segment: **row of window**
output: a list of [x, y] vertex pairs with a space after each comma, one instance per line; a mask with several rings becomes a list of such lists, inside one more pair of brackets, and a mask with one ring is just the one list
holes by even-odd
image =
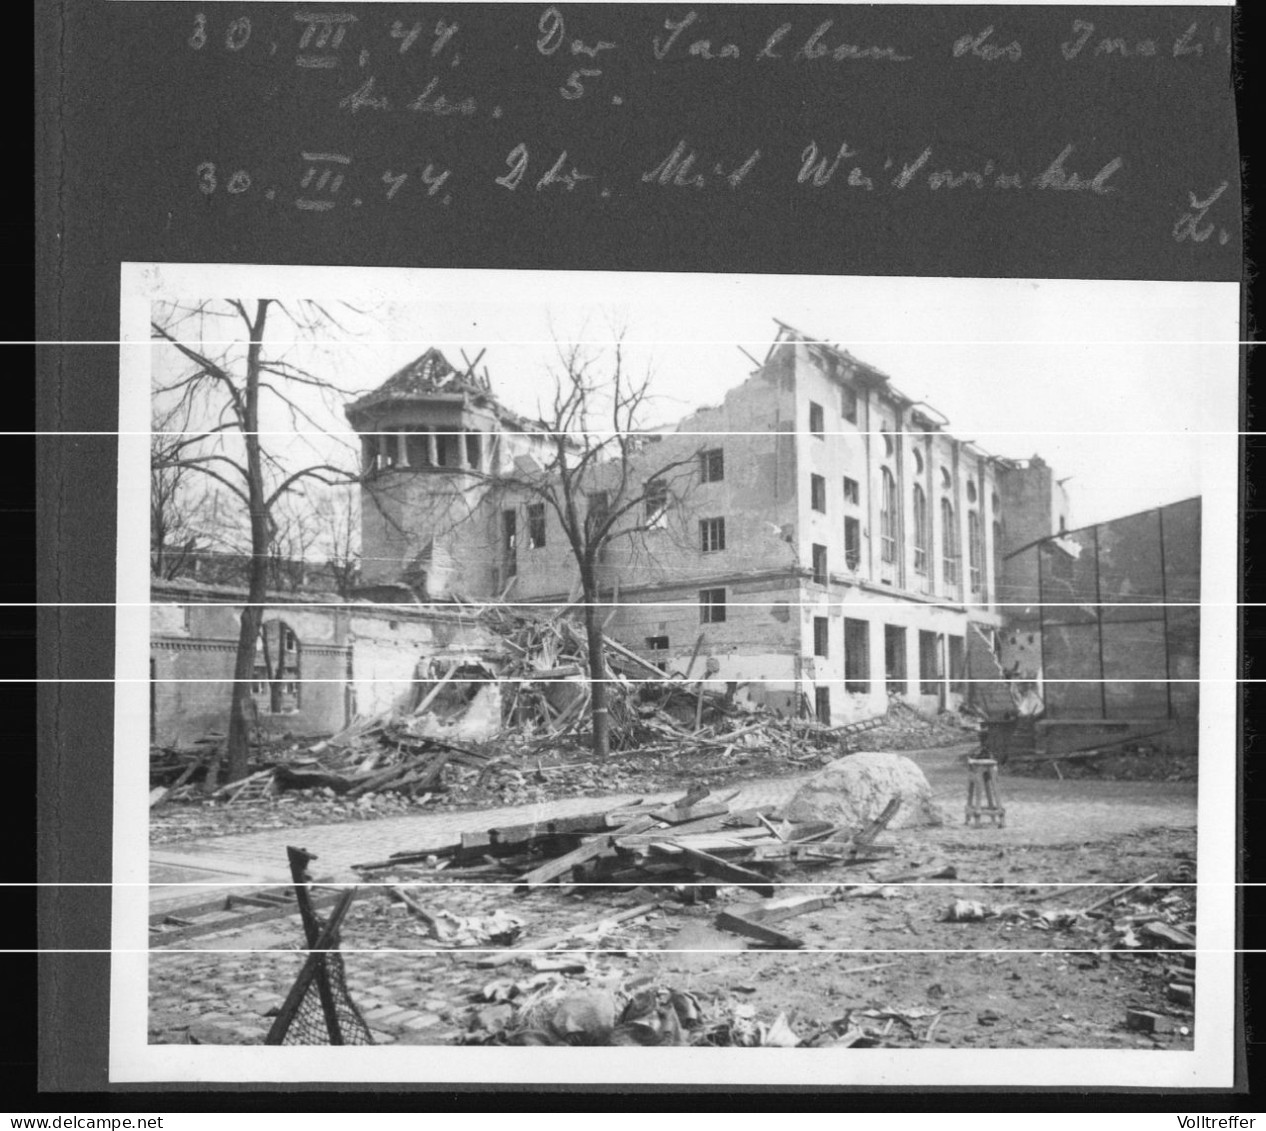
[[[668, 486], [664, 480], [650, 480], [644, 492], [645, 526], [654, 529], [665, 525], [670, 502]], [[543, 549], [547, 543], [546, 506], [542, 503], [533, 503], [526, 506], [528, 549]], [[724, 452], [719, 448], [700, 452], [700, 474], [703, 482], [715, 482], [724, 480]], [[707, 552], [725, 549], [724, 518], [700, 520], [701, 546]], [[586, 517], [591, 522], [601, 521], [606, 515], [610, 504], [608, 491], [593, 491], [586, 494]], [[510, 555], [517, 549], [518, 517], [515, 510], [505, 510], [502, 517], [504, 550]]]
[[[935, 694], [946, 677], [946, 660], [949, 668], [950, 691], [960, 692], [964, 690], [965, 666], [965, 641], [963, 637], [919, 630], [918, 676], [921, 694]], [[853, 618], [844, 618], [845, 689], [851, 691], [865, 692], [870, 690], [870, 622]], [[908, 628], [896, 625], [884, 625], [885, 682], [888, 692], [904, 694], [908, 691], [907, 646]], [[830, 617], [815, 617], [813, 627], [813, 648], [815, 657], [830, 658]]]
[[[961, 693], [965, 686], [965, 641], [963, 637], [918, 630], [918, 677], [920, 694], [935, 695], [946, 680], [947, 662], [950, 691]], [[844, 685], [848, 692], [867, 693], [871, 690], [870, 641], [870, 622], [847, 617], [843, 619]], [[902, 694], [908, 692], [907, 645], [908, 629], [904, 626], [884, 625], [885, 684], [889, 693]], [[701, 624], [713, 624], [726, 622], [726, 589], [712, 588], [699, 591]], [[829, 659], [831, 650], [830, 617], [815, 617], [813, 623], [813, 652], [816, 657]], [[653, 651], [667, 651], [670, 638], [659, 635], [646, 638], [646, 647]]]
[[[899, 511], [896, 481], [891, 472], [886, 467], [882, 471], [880, 507], [880, 539], [881, 563], [894, 566], [898, 561], [899, 533]], [[914, 566], [915, 572], [926, 576], [929, 572], [931, 534], [927, 498], [922, 486], [916, 484], [912, 492]], [[950, 499], [941, 499], [942, 543], [942, 569], [945, 583], [956, 586], [960, 578], [960, 540], [955, 509]], [[983, 533], [979, 512], [972, 509], [968, 514], [969, 578], [972, 593], [982, 593], [984, 552]], [[846, 555], [850, 569], [856, 569], [860, 561], [860, 529], [857, 518], [845, 518]], [[813, 510], [826, 513], [826, 485], [823, 476], [812, 474], [810, 499]], [[859, 495], [857, 481], [846, 477], [844, 481], [845, 502], [857, 504]], [[996, 547], [1001, 545], [1001, 523], [995, 520], [993, 533]]]

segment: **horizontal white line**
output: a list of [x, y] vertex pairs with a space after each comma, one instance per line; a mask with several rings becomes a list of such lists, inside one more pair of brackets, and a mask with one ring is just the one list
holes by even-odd
[[[144, 684], [163, 685], [189, 683], [227, 684], [236, 682], [233, 677], [156, 679], [125, 677], [71, 678], [32, 677], [28, 678], [0, 678], [0, 684], [48, 683], [53, 684]], [[1043, 684], [1157, 684], [1266, 683], [1266, 679], [1211, 677], [1181, 678], [1106, 678], [1088, 679], [1054, 678], [1048, 676], [1043, 679]], [[242, 682], [268, 682], [314, 684], [380, 683], [389, 684], [435, 682], [431, 680], [344, 677], [336, 679], [306, 678], [280, 678], [272, 681], [249, 679]], [[501, 683], [566, 682], [557, 678], [533, 679], [530, 672], [522, 676], [481, 678], [452, 677], [451, 683]], [[822, 684], [840, 684], [856, 682], [887, 683], [885, 676], [850, 679], [845, 677], [817, 678], [801, 676], [798, 681]], [[1010, 684], [1006, 679], [958, 679], [939, 676], [922, 682], [965, 684]], [[672, 680], [665, 675], [663, 680], [647, 679], [650, 684], [673, 683], [689, 686], [700, 682], [709, 683], [727, 683], [724, 677]], [[744, 678], [737, 681], [745, 684], [780, 683], [794, 682], [797, 678], [790, 675], [782, 678]], [[625, 684], [623, 679], [594, 680], [586, 677], [584, 683]], [[916, 679], [895, 682], [921, 682]], [[1037, 682], [1030, 679], [1016, 682]], [[635, 684], [643, 681], [629, 680]]]
[[933, 948], [911, 949], [881, 948], [821, 948], [805, 947], [795, 951], [757, 951], [737, 952], [728, 948], [638, 948], [627, 946], [558, 948], [545, 949], [512, 946], [479, 948], [350, 948], [344, 946], [332, 951], [314, 951], [306, 949], [190, 948], [156, 946], [148, 947], [74, 948], [0, 948], [0, 954], [264, 954], [276, 957], [288, 957], [315, 953], [351, 955], [406, 954], [415, 957], [445, 957], [483, 954], [502, 955], [511, 952], [514, 956], [587, 954], [650, 955], [711, 953], [732, 956], [741, 953], [757, 958], [817, 954], [863, 955], [871, 954], [918, 955], [953, 954], [982, 955], [1015, 954], [1165, 955], [1173, 957], [1179, 954], [1266, 954], [1266, 949], [1193, 948], [1180, 951], [1171, 948], [1115, 950], [1105, 947], [1064, 948], [1055, 946], [1036, 948]]

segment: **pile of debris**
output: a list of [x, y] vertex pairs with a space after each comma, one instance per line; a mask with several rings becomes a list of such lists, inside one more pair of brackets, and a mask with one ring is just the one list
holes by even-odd
[[874, 1047], [881, 1044], [848, 1015], [832, 1025], [796, 1028], [785, 1012], [766, 1022], [760, 1019], [755, 1005], [734, 1000], [708, 1001], [695, 993], [660, 984], [650, 975], [639, 975], [612, 988], [574, 986], [559, 972], [550, 972], [519, 980], [501, 979], [488, 983], [481, 995], [495, 1006], [480, 1013], [460, 1042], [467, 1045], [592, 1046], [802, 1047]]
[[[790, 867], [862, 865], [888, 858], [895, 849], [874, 843], [902, 806], [894, 797], [877, 818], [858, 831], [824, 821], [793, 823], [781, 819], [773, 805], [731, 812], [728, 797], [713, 798], [707, 788], [699, 788], [663, 808], [635, 805], [544, 822], [463, 834], [457, 843], [432, 849], [399, 852], [385, 860], [355, 865], [363, 875], [388, 874], [417, 882], [416, 865], [430, 881], [440, 873], [451, 880], [488, 882], [507, 881], [524, 891], [554, 883], [674, 888], [685, 883], [696, 886], [690, 897], [712, 898], [717, 884], [746, 889], [773, 901], [778, 873]], [[716, 926], [755, 940], [763, 947], [799, 949], [803, 942], [773, 927], [774, 922], [826, 907], [843, 896], [841, 892], [760, 904], [739, 914], [721, 912]], [[443, 920], [397, 888], [397, 894], [424, 923], [436, 947], [456, 945]], [[574, 930], [556, 938], [530, 940], [533, 950], [549, 950], [585, 932]], [[655, 900], [620, 914], [620, 921], [648, 914], [660, 904]], [[522, 956], [512, 950], [485, 962], [497, 966]]]
[[[315, 744], [260, 743], [251, 775], [217, 789], [216, 774], [224, 739], [210, 738], [190, 753], [158, 748], [151, 752], [151, 807], [162, 800], [210, 800], [233, 806], [262, 801], [288, 790], [318, 790], [347, 802], [391, 794], [410, 804], [450, 793], [513, 804], [586, 789], [566, 789], [564, 765], [589, 759], [591, 691], [588, 649], [583, 629], [565, 616], [497, 605], [482, 612], [505, 658], [490, 666], [466, 658], [430, 661], [419, 673], [408, 696], [387, 710], [355, 721], [343, 731]], [[895, 698], [884, 715], [832, 728], [813, 720], [807, 702], [800, 703], [796, 718], [740, 698], [736, 682], [708, 685], [715, 668], [711, 661], [695, 674], [705, 638], [701, 635], [684, 671], [670, 674], [603, 635], [611, 759], [653, 768], [663, 760], [732, 766], [748, 762], [769, 762], [768, 772], [817, 765], [858, 748], [899, 750], [970, 742], [974, 734], [957, 719], [930, 720]], [[534, 765], [539, 790], [524, 787], [523, 770]]]

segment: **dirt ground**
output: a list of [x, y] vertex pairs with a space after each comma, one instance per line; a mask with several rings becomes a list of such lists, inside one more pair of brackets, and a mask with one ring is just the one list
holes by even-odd
[[[743, 888], [545, 888], [521, 896], [510, 886], [445, 883], [443, 874], [416, 868], [376, 875], [354, 903], [341, 934], [349, 992], [380, 1043], [455, 1044], [549, 1043], [553, 1044], [638, 1043], [884, 1047], [1193, 1048], [1193, 1006], [1179, 986], [1194, 983], [1194, 958], [1146, 934], [1152, 922], [1195, 933], [1194, 828], [1157, 828], [1085, 842], [1047, 844], [949, 828], [885, 834], [895, 852], [877, 863], [786, 872], [778, 896], [834, 894], [827, 907], [777, 923], [804, 943], [801, 950], [769, 950], [715, 924], [719, 911], [742, 913], [763, 901]], [[299, 920], [295, 916], [151, 951], [151, 1043], [260, 1043], [301, 965]], [[406, 884], [417, 902], [481, 948], [468, 954], [438, 947], [424, 922], [389, 894], [390, 883]], [[1081, 915], [1118, 885], [1154, 876], [1152, 884]], [[531, 948], [534, 939], [571, 932], [565, 947], [547, 954]], [[489, 965], [491, 954], [514, 941], [524, 948], [502, 964]], [[1147, 1033], [1126, 1023], [1131, 1009], [1151, 1011]], [[620, 910], [657, 903], [644, 917], [613, 923]]]

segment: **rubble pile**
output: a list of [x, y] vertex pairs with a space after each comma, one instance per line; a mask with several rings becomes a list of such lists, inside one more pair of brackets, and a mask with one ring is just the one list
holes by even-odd
[[683, 672], [668, 673], [603, 635], [611, 755], [600, 768], [591, 758], [589, 661], [584, 629], [563, 615], [494, 605], [480, 613], [498, 641], [499, 661], [432, 660], [419, 672], [410, 693], [385, 712], [357, 719], [341, 732], [316, 743], [258, 743], [250, 776], [220, 787], [216, 777], [225, 741], [213, 735], [189, 751], [151, 750], [151, 807], [163, 801], [197, 800], [237, 811], [299, 790], [331, 815], [353, 819], [421, 804], [515, 804], [624, 789], [672, 788], [684, 773], [708, 785], [711, 770], [729, 777], [815, 767], [857, 750], [925, 748], [972, 740], [970, 725], [954, 716], [931, 721], [894, 698], [886, 714], [832, 729], [807, 717], [794, 718], [739, 698], [737, 684], [708, 684], [709, 666], [696, 676], [697, 649]]
[[[386, 860], [355, 865], [360, 874], [416, 883], [420, 876], [430, 881], [442, 873], [450, 880], [511, 881], [523, 891], [556, 883], [673, 887], [682, 883], [701, 884], [706, 894], [716, 883], [747, 890], [772, 901], [778, 875], [788, 869], [867, 864], [887, 858], [894, 850], [874, 842], [901, 809], [901, 800], [894, 797], [877, 817], [859, 828], [822, 821], [791, 823], [770, 806], [732, 812], [729, 803], [736, 794], [715, 798], [707, 788], [696, 788], [669, 805], [657, 807], [638, 804], [539, 823], [464, 833], [457, 844], [396, 853]], [[773, 922], [830, 905], [837, 896], [831, 895], [756, 905], [740, 914], [721, 913], [716, 926], [776, 948], [797, 949], [804, 944], [772, 926]], [[451, 934], [439, 917], [402, 895], [438, 946], [453, 946]], [[535, 951], [563, 945], [579, 933], [574, 929], [566, 935], [527, 942]], [[622, 915], [625, 919], [647, 914], [659, 904], [654, 900]], [[486, 963], [495, 966], [520, 956], [509, 952]]]

